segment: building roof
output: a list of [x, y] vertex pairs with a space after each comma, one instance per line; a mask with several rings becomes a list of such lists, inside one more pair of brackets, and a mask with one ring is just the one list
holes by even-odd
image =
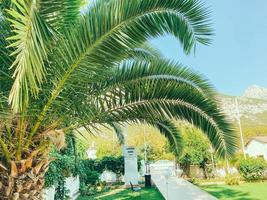
[[259, 136], [251, 138], [247, 144], [246, 143], [246, 147], [252, 140], [255, 140], [262, 143], [266, 143], [267, 145], [267, 136]]

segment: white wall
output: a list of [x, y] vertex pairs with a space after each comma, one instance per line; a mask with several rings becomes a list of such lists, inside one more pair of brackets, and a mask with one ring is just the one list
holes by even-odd
[[45, 188], [43, 191], [43, 199], [46, 200], [54, 200], [55, 192], [55, 188], [56, 187], [52, 186], [48, 188]]
[[70, 177], [66, 178], [65, 185], [66, 185], [66, 189], [70, 190], [69, 191], [69, 195], [71, 200], [75, 200], [79, 195], [79, 184], [80, 186], [79, 176], [75, 176], [77, 177]]
[[[69, 194], [70, 200], [76, 200], [79, 195], [79, 187], [80, 185], [79, 176], [75, 176], [77, 177], [70, 177], [66, 178], [65, 182], [65, 186], [68, 191], [69, 189]], [[46, 188], [43, 191], [43, 196], [44, 200], [54, 200], [55, 192], [55, 188], [53, 185], [52, 187]]]
[[246, 151], [247, 154], [252, 157], [256, 157], [262, 155], [263, 155], [265, 160], [267, 160], [267, 144], [265, 143], [260, 142], [255, 140], [252, 140], [247, 146], [245, 151]]
[[108, 183], [112, 183], [117, 181], [117, 176], [114, 172], [108, 171], [104, 171], [100, 176], [100, 180], [103, 181], [107, 182]]

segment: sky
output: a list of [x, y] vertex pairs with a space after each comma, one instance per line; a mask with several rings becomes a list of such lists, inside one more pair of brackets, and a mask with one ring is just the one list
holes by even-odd
[[153, 40], [152, 43], [167, 57], [178, 61], [206, 76], [220, 93], [231, 95], [242, 95], [247, 87], [255, 84], [260, 86], [267, 87], [267, 0], [206, 0], [206, 5], [208, 5], [212, 12], [211, 17], [215, 34], [212, 38], [212, 44], [208, 46], [201, 45], [197, 45], [196, 52], [186, 56], [183, 52], [177, 40], [170, 36], [161, 37]]

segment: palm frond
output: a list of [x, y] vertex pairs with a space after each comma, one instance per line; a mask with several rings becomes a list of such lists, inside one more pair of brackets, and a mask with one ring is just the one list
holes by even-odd
[[134, 60], [140, 59], [143, 60], [152, 60], [154, 58], [163, 57], [162, 53], [156, 48], [149, 43], [145, 43], [138, 48], [132, 49], [134, 50], [129, 50], [129, 58], [124, 59], [127, 60], [131, 58]]
[[[163, 119], [175, 119], [188, 121], [203, 131], [210, 140], [213, 146], [221, 156], [232, 156], [237, 147], [237, 138], [226, 118], [218, 107], [214, 96], [215, 92], [209, 82], [199, 74], [181, 66], [181, 65], [162, 59], [154, 59], [151, 61], [136, 61], [124, 62], [115, 69], [114, 73], [110, 73], [110, 78], [107, 77], [107, 81], [97, 83], [90, 86], [90, 84], [81, 88], [73, 86], [73, 91], [67, 90], [62, 92], [62, 104], [58, 98], [57, 103], [58, 109], [64, 112], [65, 116], [69, 116], [76, 121], [86, 121], [88, 125], [99, 124], [110, 122], [122, 123], [125, 122], [137, 122], [144, 120], [157, 122]], [[75, 109], [75, 105], [79, 105], [79, 109]], [[67, 108], [62, 110], [63, 106]]]
[[96, 94], [102, 94], [107, 92], [111, 92], [118, 87], [135, 84], [137, 84], [140, 82], [157, 80], [162, 82], [167, 81], [177, 84], [177, 88], [178, 87], [184, 84], [193, 88], [199, 91], [204, 95], [211, 97], [215, 96], [214, 88], [210, 85], [209, 81], [199, 74], [182, 65], [179, 63], [158, 57], [153, 56], [151, 61], [147, 59], [139, 61], [138, 59], [127, 61], [123, 61], [121, 64], [110, 71], [108, 71], [108, 76], [95, 83], [95, 87], [92, 92], [96, 92]]
[[0, 20], [2, 17], [3, 19], [5, 15], [6, 17], [7, 12], [6, 14], [6, 10], [10, 8], [11, 4], [11, 0], [1, 0], [0, 5]]
[[31, 93], [35, 95], [38, 93], [40, 84], [42, 83], [45, 75], [44, 61], [47, 57], [47, 42], [51, 35], [51, 31], [45, 22], [40, 15], [38, 11], [38, 5], [37, 1], [21, 0], [12, 1], [13, 6], [8, 10], [10, 16], [8, 20], [11, 22], [13, 29], [13, 36], [8, 38], [12, 43], [8, 46], [15, 49], [11, 55], [16, 57], [11, 67], [14, 71], [13, 76], [15, 80], [12, 88], [10, 92], [9, 100], [14, 112], [18, 112], [28, 105], [29, 101], [29, 94]]
[[40, 2], [40, 6], [39, 10], [41, 15], [49, 25], [50, 26], [55, 30], [61, 32], [69, 28], [75, 24], [79, 18], [80, 16], [80, 9], [82, 4], [82, 0], [41, 0]]
[[11, 54], [11, 50], [6, 47], [10, 44], [9, 43], [6, 39], [9, 35], [10, 37], [10, 28], [9, 24], [4, 17], [2, 20], [0, 16], [0, 18], [0, 63], [0, 92], [6, 96], [8, 96], [8, 94], [12, 85], [13, 81], [11, 75], [12, 77], [12, 75], [9, 69], [12, 63], [12, 57], [9, 55]]
[[197, 1], [171, 0], [173, 1], [153, 0], [142, 1], [138, 0], [112, 0], [110, 1], [99, 1], [90, 7], [87, 14], [81, 19], [80, 24], [65, 33], [65, 37], [53, 55], [55, 59], [53, 63], [54, 72], [53, 73], [57, 78], [54, 82], [55, 87], [51, 93], [51, 96], [44, 108], [33, 131], [35, 132], [51, 105], [69, 81], [70, 77], [82, 71], [84, 75], [88, 79], [104, 71], [115, 63], [119, 62], [127, 57], [129, 51], [139, 47], [149, 39], [155, 37], [166, 34], [172, 34], [178, 38], [184, 48], [185, 52], [189, 53], [193, 47], [199, 42], [204, 44], [208, 44], [211, 33], [207, 10]]
[[161, 134], [163, 134], [167, 139], [170, 146], [171, 151], [173, 152], [177, 159], [181, 154], [183, 149], [183, 141], [181, 133], [179, 131], [173, 122], [169, 120], [160, 120], [162, 121], [151, 122], [151, 124], [159, 130]]

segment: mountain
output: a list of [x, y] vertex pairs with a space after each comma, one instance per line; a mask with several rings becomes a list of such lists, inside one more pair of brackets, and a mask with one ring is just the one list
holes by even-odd
[[243, 131], [246, 141], [252, 137], [258, 135], [267, 135], [267, 89], [259, 86], [253, 85], [246, 89], [242, 96], [231, 96], [222, 94], [218, 95], [218, 98], [221, 103], [221, 106], [223, 110], [229, 118], [231, 120], [232, 120], [238, 131], [238, 123], [237, 118], [238, 120], [238, 111], [239, 114]]
[[254, 86], [249, 86], [251, 87], [247, 88], [243, 96], [249, 98], [263, 99], [267, 100], [267, 90], [266, 88], [255, 85], [252, 85]]

